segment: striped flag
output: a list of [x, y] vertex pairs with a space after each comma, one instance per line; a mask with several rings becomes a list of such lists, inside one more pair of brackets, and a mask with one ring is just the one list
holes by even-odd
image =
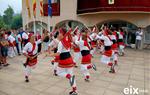
[[30, 8], [29, 3], [29, 2], [30, 1], [26, 0], [26, 5], [28, 13], [28, 17], [31, 18]]
[[33, 0], [32, 5], [33, 11], [33, 15], [35, 19], [36, 17], [36, 0]]
[[51, 0], [48, 0], [48, 16], [51, 16], [52, 18], [52, 9], [51, 4]]
[[40, 0], [40, 15], [43, 16], [44, 16], [43, 9], [43, 0]]

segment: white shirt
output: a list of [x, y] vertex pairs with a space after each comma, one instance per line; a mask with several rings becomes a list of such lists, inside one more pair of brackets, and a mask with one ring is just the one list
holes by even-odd
[[53, 39], [48, 46], [52, 48], [56, 48], [58, 45], [59, 44], [59, 40], [57, 39]]
[[75, 40], [80, 40], [78, 36], [76, 34], [73, 38], [73, 42], [77, 41]]
[[123, 35], [119, 32], [118, 31], [118, 35], [119, 37], [117, 38], [122, 39], [123, 39]]
[[102, 35], [101, 36], [97, 36], [97, 39], [104, 40], [104, 46], [110, 46], [114, 43], [106, 36]]
[[[78, 41], [77, 39], [75, 42], [75, 44], [77, 44], [82, 52], [82, 50], [88, 50], [90, 49], [86, 46], [84, 46], [84, 41], [82, 40]], [[89, 44], [89, 46], [90, 46], [90, 45]]]
[[12, 35], [9, 35], [8, 38], [7, 38], [10, 43], [12, 43], [16, 40], [15, 39]]
[[91, 39], [94, 40], [96, 39], [97, 35], [96, 33], [92, 33], [90, 36]]
[[29, 38], [27, 34], [28, 33], [23, 32], [22, 37], [22, 38], [27, 40]]
[[136, 34], [136, 40], [142, 40], [142, 38], [143, 32], [137, 31]]
[[66, 49], [63, 45], [61, 41], [58, 43], [58, 49], [57, 53], [71, 52], [70, 51], [70, 49]]
[[[31, 52], [33, 47], [33, 45], [29, 42], [28, 42], [23, 49], [23, 53], [28, 54], [28, 52]], [[36, 45], [34, 50], [33, 51], [33, 55], [37, 54], [38, 50], [38, 44], [37, 46], [38, 43], [36, 41]]]
[[112, 40], [116, 40], [116, 36], [114, 35], [109, 35], [110, 39]]

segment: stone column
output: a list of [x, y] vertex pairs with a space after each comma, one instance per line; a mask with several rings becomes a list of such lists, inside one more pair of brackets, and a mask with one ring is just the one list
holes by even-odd
[[142, 29], [143, 34], [141, 42], [141, 46], [140, 49], [142, 50], [144, 47], [145, 40], [145, 36], [146, 28], [142, 27], [141, 29]]

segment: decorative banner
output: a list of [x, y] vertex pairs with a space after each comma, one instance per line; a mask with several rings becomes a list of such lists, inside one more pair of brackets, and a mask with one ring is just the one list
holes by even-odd
[[40, 15], [43, 16], [44, 16], [43, 9], [43, 0], [40, 0]]
[[108, 0], [108, 4], [114, 4], [116, 2], [113, 0]]
[[36, 17], [36, 0], [33, 0], [32, 5], [33, 11], [33, 15], [35, 19]]
[[29, 2], [30, 1], [26, 0], [26, 5], [28, 13], [28, 17], [31, 18], [30, 8], [29, 3]]

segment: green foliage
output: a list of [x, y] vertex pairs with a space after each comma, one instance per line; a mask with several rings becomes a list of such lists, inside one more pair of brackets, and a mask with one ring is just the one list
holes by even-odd
[[17, 29], [22, 27], [22, 18], [21, 14], [14, 14], [14, 11], [11, 6], [7, 6], [9, 7], [4, 11], [4, 15], [2, 17], [0, 14], [0, 30], [1, 28], [6, 29], [12, 29], [10, 28], [14, 29]]
[[5, 24], [10, 25], [12, 22], [13, 17], [14, 13], [14, 11], [9, 5], [8, 8], [4, 11], [3, 20], [5, 23]]
[[5, 26], [5, 22], [4, 24], [3, 19], [1, 15], [0, 17], [0, 29], [1, 29]]
[[21, 14], [18, 14], [14, 16], [12, 21], [11, 28], [14, 29], [18, 29], [22, 27], [22, 18]]

